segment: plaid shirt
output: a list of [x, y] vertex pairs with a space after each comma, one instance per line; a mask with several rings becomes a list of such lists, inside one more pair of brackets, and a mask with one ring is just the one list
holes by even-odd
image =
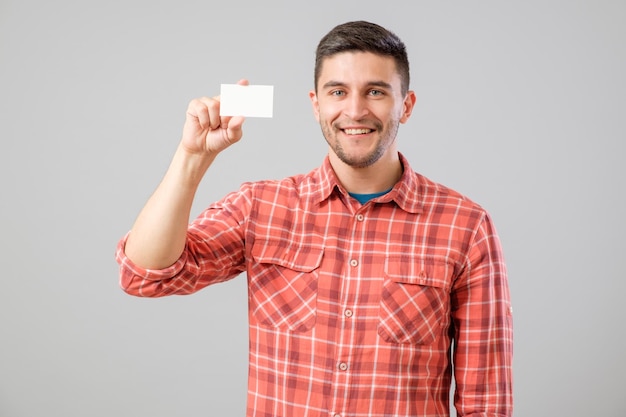
[[406, 159], [400, 154], [405, 173], [390, 192], [361, 205], [341, 187], [328, 160], [310, 173], [281, 180], [248, 183], [204, 211], [189, 227], [186, 250], [175, 264], [163, 270], [146, 270], [135, 265], [123, 254], [125, 239], [120, 240], [116, 257], [121, 266], [120, 285], [129, 294], [145, 297], [187, 294], [247, 272], [249, 295], [249, 325], [250, 339], [247, 417], [318, 417], [449, 416], [449, 392], [453, 373], [456, 385], [455, 405], [459, 416], [486, 417], [512, 416], [512, 319], [505, 265], [498, 238], [488, 213], [469, 199], [412, 171]]

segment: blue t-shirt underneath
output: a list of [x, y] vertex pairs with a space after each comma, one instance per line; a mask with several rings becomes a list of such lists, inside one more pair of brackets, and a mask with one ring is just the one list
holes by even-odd
[[349, 195], [358, 200], [361, 204], [365, 204], [367, 202], [372, 199], [383, 195], [392, 190], [390, 189], [385, 191], [377, 193], [364, 194], [354, 193], [349, 193]]

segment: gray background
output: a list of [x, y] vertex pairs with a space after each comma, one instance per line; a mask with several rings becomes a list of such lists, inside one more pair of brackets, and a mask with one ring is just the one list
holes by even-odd
[[395, 31], [407, 43], [412, 65], [412, 86], [419, 99], [411, 121], [400, 129], [399, 146], [418, 171], [473, 198], [493, 213], [508, 263], [515, 319], [515, 416], [625, 416], [626, 332], [623, 322], [625, 203], [624, 141], [626, 137], [626, 3], [622, 1], [338, 1], [293, 2], [131, 1], [0, 1], [0, 213], [0, 416], [244, 416], [247, 368], [247, 321], [245, 281], [242, 277], [187, 297], [140, 299], [125, 295], [119, 288], [113, 249], [161, 178], [179, 140], [187, 103], [196, 96], [217, 94], [220, 83], [233, 83], [245, 76], [253, 83], [275, 85], [274, 119], [248, 119], [242, 142], [223, 153], [203, 182], [193, 214], [245, 181], [306, 172], [319, 164], [327, 150], [311, 111], [307, 93], [311, 89], [314, 49], [320, 37], [336, 24], [355, 19], [373, 20]]

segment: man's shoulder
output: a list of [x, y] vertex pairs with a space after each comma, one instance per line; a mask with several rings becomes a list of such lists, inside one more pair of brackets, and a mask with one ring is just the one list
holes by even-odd
[[277, 179], [266, 179], [247, 182], [242, 185], [242, 189], [251, 191], [256, 194], [273, 193], [279, 192], [289, 194], [289, 193], [304, 194], [313, 192], [321, 181], [319, 173], [319, 167], [307, 173], [300, 173]]
[[442, 205], [458, 207], [467, 210], [484, 212], [485, 210], [481, 205], [465, 194], [444, 184], [433, 180], [422, 174], [415, 172], [418, 185], [418, 196], [424, 205], [438, 206]]

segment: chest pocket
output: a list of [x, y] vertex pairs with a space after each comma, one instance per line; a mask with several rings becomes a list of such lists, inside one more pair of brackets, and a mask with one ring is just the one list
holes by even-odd
[[385, 340], [392, 343], [406, 343], [424, 345], [432, 343], [443, 331], [447, 330], [450, 320], [450, 305], [449, 294], [453, 273], [453, 266], [441, 258], [425, 258], [405, 257], [405, 258], [389, 258], [386, 263], [379, 313], [378, 334]]
[[248, 271], [251, 310], [254, 317], [260, 324], [300, 332], [309, 330], [314, 326], [316, 318], [318, 279], [318, 271], [323, 255], [323, 248], [307, 247], [301, 250], [272, 242], [255, 242], [252, 251], [253, 262]]

